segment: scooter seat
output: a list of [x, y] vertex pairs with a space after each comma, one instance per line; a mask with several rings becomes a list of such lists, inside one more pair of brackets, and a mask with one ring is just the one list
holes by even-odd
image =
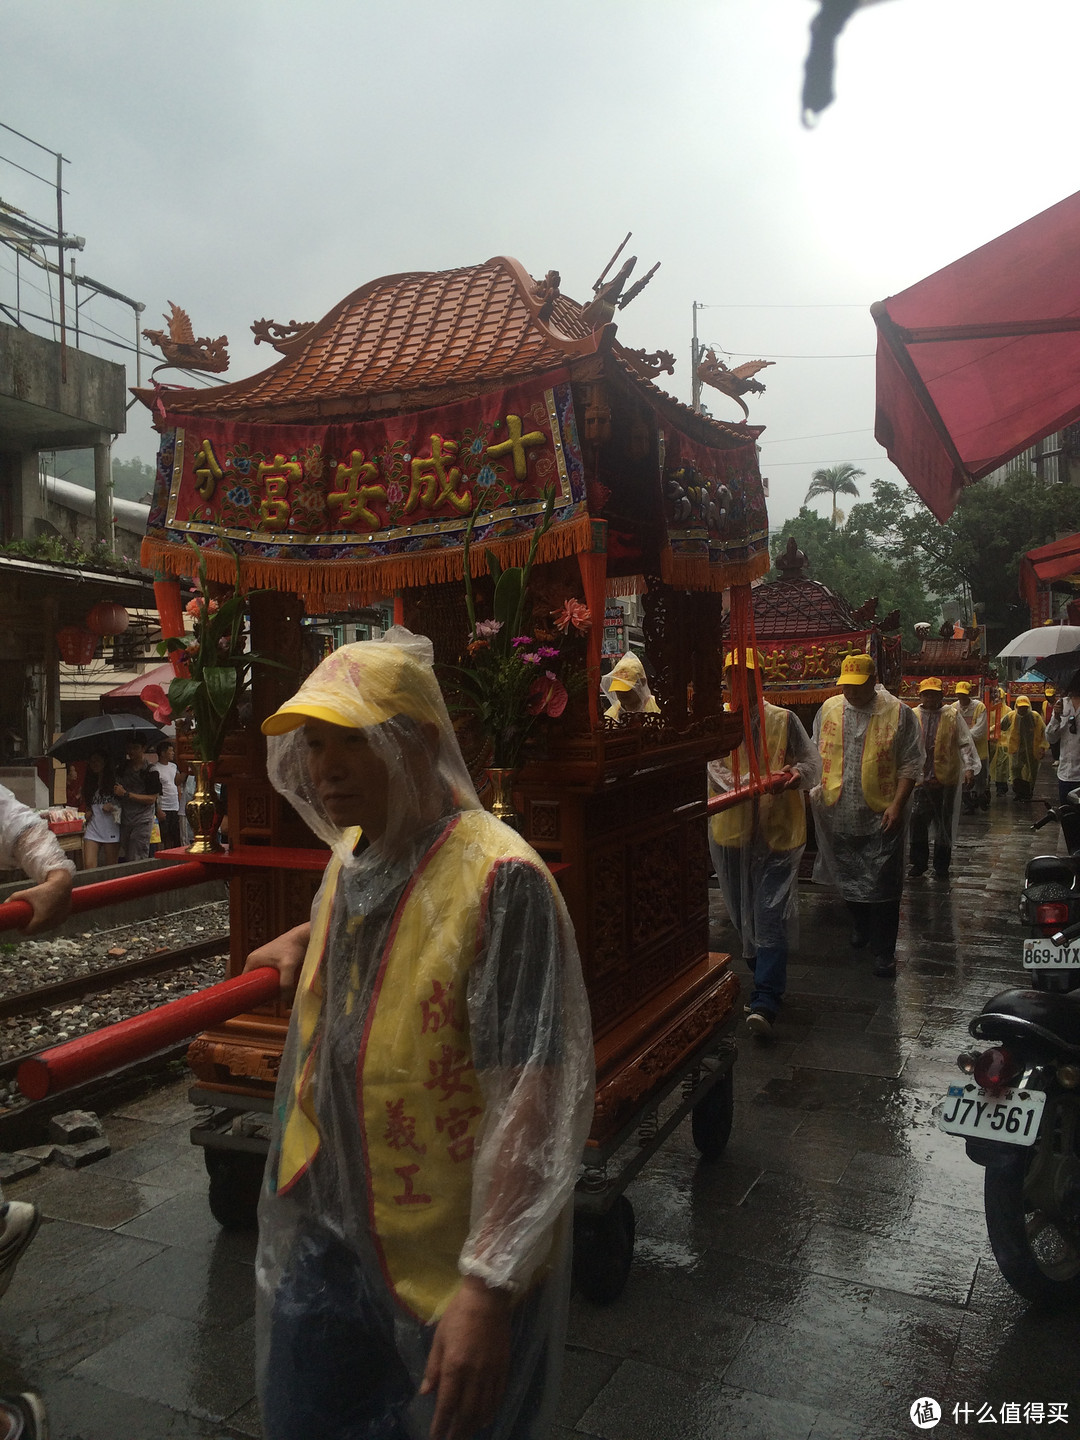
[[1004, 991], [986, 1002], [981, 1013], [970, 1023], [969, 1031], [977, 1039], [1004, 1039], [1009, 1035], [1038, 1037], [1080, 1054], [1080, 991], [1063, 993], [1025, 989]]
[[1072, 887], [1077, 881], [1079, 857], [1046, 855], [1035, 857], [1028, 861], [1024, 871], [1027, 885], [1054, 883]]

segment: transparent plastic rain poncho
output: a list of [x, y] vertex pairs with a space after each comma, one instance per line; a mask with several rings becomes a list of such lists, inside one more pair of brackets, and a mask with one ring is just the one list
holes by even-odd
[[[789, 826], [785, 817], [778, 823], [769, 823], [778, 801], [788, 810], [792, 806], [783, 796], [749, 799], [736, 809], [716, 815], [710, 820], [710, 852], [729, 917], [741, 936], [744, 958], [753, 959], [759, 947], [798, 946], [798, 900], [796, 880], [805, 845], [805, 824]], [[768, 724], [778, 714], [787, 716], [785, 741], [768, 758], [772, 774], [789, 767], [799, 772], [798, 792], [809, 790], [821, 778], [820, 756], [796, 715], [765, 703], [762, 708]], [[735, 789], [734, 764], [739, 768], [741, 784], [746, 786], [750, 774], [744, 745], [734, 755], [708, 764], [710, 790], [718, 795]], [[767, 773], [758, 711], [750, 705], [750, 727], [761, 775]], [[730, 816], [733, 823], [723, 825], [723, 816]]]
[[590, 1019], [571, 922], [548, 872], [522, 839], [480, 808], [433, 673], [430, 642], [395, 627], [383, 640], [346, 646], [325, 659], [268, 727], [291, 709], [355, 729], [390, 779], [386, 832], [371, 843], [331, 820], [311, 780], [306, 734], [301, 728], [269, 739], [269, 777], [335, 856], [313, 909], [312, 938], [294, 1006], [277, 1088], [274, 1128], [260, 1213], [258, 1258], [260, 1396], [267, 1440], [357, 1440], [361, 1437], [427, 1437], [436, 1396], [417, 1396], [438, 1319], [465, 1274], [513, 1293], [510, 1376], [494, 1427], [482, 1433], [501, 1439], [545, 1434], [557, 1392], [567, 1298], [571, 1195], [592, 1115], [593, 1050]]
[[1006, 743], [1010, 761], [1010, 773], [1013, 784], [1032, 785], [1037, 777], [1039, 765], [1048, 748], [1044, 720], [1028, 705], [1018, 705], [1013, 714], [1007, 736]]
[[610, 703], [605, 718], [615, 720], [622, 714], [659, 713], [659, 707], [650, 689], [642, 661], [633, 652], [629, 651], [616, 662], [610, 672], [601, 678], [601, 692]]
[[933, 758], [929, 754], [932, 740], [936, 741], [937, 727], [932, 720], [933, 712], [928, 712], [920, 705], [916, 711], [922, 733], [924, 752], [924, 768], [912, 800], [911, 825], [927, 824], [932, 841], [942, 840], [951, 847], [955, 846], [958, 837], [963, 789], [963, 773], [970, 770], [976, 779], [983, 769], [974, 736], [957, 704], [941, 710], [951, 708], [956, 717], [956, 743], [959, 751], [958, 764], [960, 778], [956, 784], [936, 786], [926, 783], [933, 772]]
[[8, 788], [0, 785], [0, 868], [7, 869], [19, 868], [36, 884], [43, 882], [50, 871], [65, 870], [74, 875], [76, 866], [64, 852], [45, 820], [35, 811], [20, 802]]
[[[828, 807], [822, 802], [820, 785], [810, 791], [818, 851], [814, 881], [834, 884], [846, 902], [877, 903], [898, 899], [903, 890], [905, 836], [909, 801], [903, 824], [890, 831], [882, 830], [881, 813], [867, 804], [862, 785], [862, 755], [871, 718], [896, 701], [881, 685], [876, 685], [874, 703], [862, 710], [845, 698], [843, 716], [843, 784], [837, 804]], [[894, 748], [897, 779], [908, 778], [917, 782], [922, 772], [924, 756], [919, 720], [908, 706], [900, 702]], [[820, 743], [822, 710], [818, 711], [814, 724], [814, 742]]]

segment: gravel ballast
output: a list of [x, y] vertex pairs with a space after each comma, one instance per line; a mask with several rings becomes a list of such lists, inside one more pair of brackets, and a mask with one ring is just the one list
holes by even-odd
[[[220, 901], [102, 931], [89, 931], [79, 938], [31, 939], [0, 945], [0, 996], [13, 995], [50, 983], [71, 979], [145, 956], [157, 949], [173, 950], [229, 932], [228, 901]], [[227, 938], [221, 956], [200, 960], [162, 974], [135, 979], [72, 1002], [0, 1020], [0, 1060], [8, 1060], [85, 1033], [198, 991], [225, 978]], [[0, 1108], [22, 1103], [13, 1080], [0, 1079]]]

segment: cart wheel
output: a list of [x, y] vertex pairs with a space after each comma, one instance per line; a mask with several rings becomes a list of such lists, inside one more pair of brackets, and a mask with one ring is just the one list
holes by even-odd
[[599, 1216], [577, 1215], [574, 1226], [573, 1279], [576, 1287], [585, 1298], [597, 1304], [610, 1304], [623, 1292], [632, 1263], [635, 1232], [635, 1220], [633, 1208], [626, 1196], [620, 1193], [609, 1211]]
[[220, 1225], [227, 1230], [248, 1230], [257, 1228], [257, 1205], [262, 1186], [265, 1158], [257, 1154], [206, 1147], [204, 1151], [204, 1159], [209, 1178], [208, 1201], [211, 1212]]
[[704, 1161], [713, 1161], [721, 1156], [728, 1142], [733, 1122], [734, 1080], [733, 1068], [729, 1070], [694, 1106], [692, 1112], [692, 1135], [694, 1143]]

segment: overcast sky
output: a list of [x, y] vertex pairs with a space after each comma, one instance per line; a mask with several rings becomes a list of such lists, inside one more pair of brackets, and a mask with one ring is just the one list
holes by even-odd
[[[663, 264], [647, 290], [618, 319], [623, 342], [677, 353], [673, 392], [688, 400], [692, 301], [703, 302], [698, 334], [741, 360], [776, 357], [750, 418], [766, 427], [761, 449], [774, 526], [797, 511], [814, 468], [851, 460], [871, 477], [898, 477], [873, 439], [874, 329], [867, 308], [1076, 190], [1076, 62], [1080, 41], [1078, 0], [887, 0], [856, 13], [839, 43], [836, 101], [811, 131], [798, 118], [811, 0], [340, 0], [83, 0], [3, 0], [0, 4], [0, 119], [67, 156], [65, 228], [88, 238], [78, 269], [146, 303], [145, 326], [174, 300], [189, 311], [198, 334], [229, 336], [234, 379], [266, 367], [277, 355], [251, 342], [253, 319], [316, 320], [349, 291], [384, 273], [454, 267], [510, 253], [536, 277], [558, 268], [565, 292], [583, 299], [612, 250], [631, 228], [639, 275], [658, 258]], [[48, 188], [0, 162], [0, 197], [47, 221], [53, 201]], [[152, 459], [156, 438], [137, 406], [113, 453]], [[50, 159], [0, 131], [0, 155], [36, 170]], [[88, 314], [130, 337], [130, 314], [97, 299]], [[707, 389], [704, 397], [718, 418], [741, 418], [734, 403]], [[0, 299], [11, 300], [14, 279], [0, 268]]]

